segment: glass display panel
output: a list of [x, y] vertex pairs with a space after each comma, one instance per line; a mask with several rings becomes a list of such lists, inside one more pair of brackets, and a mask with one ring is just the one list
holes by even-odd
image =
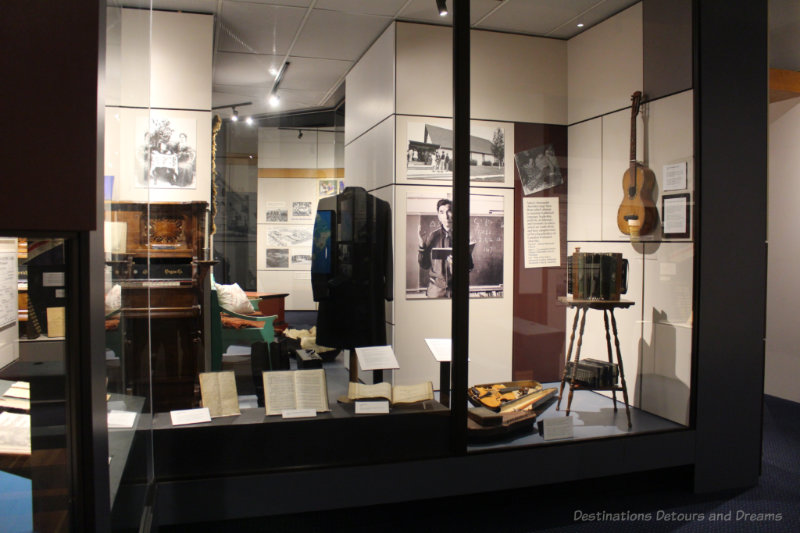
[[[470, 277], [470, 338], [468, 435], [469, 451], [606, 437], [620, 437], [687, 427], [690, 423], [694, 249], [693, 230], [694, 122], [690, 56], [676, 56], [669, 59], [685, 68], [668, 81], [658, 78], [647, 17], [640, 3], [631, 2], [623, 10], [590, 28], [574, 29], [561, 40], [472, 30], [472, 75], [492, 70], [494, 77], [472, 86], [471, 197], [470, 241], [474, 244]], [[511, 62], [498, 68], [494, 56], [518, 54], [524, 49], [525, 69]], [[615, 32], [644, 36], [635, 47], [609, 37]], [[478, 178], [494, 168], [503, 179]], [[672, 50], [689, 50], [689, 39]], [[490, 283], [485, 277], [487, 271], [498, 275]], [[502, 291], [485, 290], [496, 283]]]
[[21, 238], [0, 236], [0, 373], [0, 485], [3, 496], [0, 500], [0, 513], [3, 517], [3, 528], [12, 531], [68, 531], [70, 520], [70, 451], [67, 444], [66, 361], [68, 298], [72, 289], [67, 266], [67, 244], [63, 239], [41, 238]]

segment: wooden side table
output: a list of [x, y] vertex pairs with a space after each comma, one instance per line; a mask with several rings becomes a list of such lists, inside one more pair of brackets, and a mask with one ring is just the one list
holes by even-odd
[[[613, 331], [614, 343], [619, 371], [620, 384], [607, 387], [591, 387], [575, 382], [575, 371], [569, 381], [570, 388], [568, 396], [566, 414], [569, 416], [574, 389], [607, 390], [612, 391], [612, 396], [614, 411], [617, 412], [616, 391], [622, 391], [629, 428], [632, 427], [629, 407], [627, 390], [614, 312], [614, 308], [625, 309], [636, 303], [628, 300], [616, 300], [612, 301], [575, 299], [568, 297], [558, 297], [560, 302], [577, 309], [573, 322], [569, 345], [566, 358], [568, 364], [571, 360], [576, 331], [580, 316], [580, 325], [574, 359], [575, 366], [579, 362], [586, 316], [588, 309], [603, 310], [608, 358], [609, 362], [613, 363], [613, 357], [610, 332]], [[567, 364], [564, 370], [561, 382], [556, 410], [559, 410], [564, 388], [567, 381]], [[609, 325], [609, 314], [610, 316], [611, 331]]]

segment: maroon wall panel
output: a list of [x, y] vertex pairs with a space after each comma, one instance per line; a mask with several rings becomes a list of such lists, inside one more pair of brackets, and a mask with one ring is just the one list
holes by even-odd
[[561, 267], [525, 269], [522, 215], [522, 203], [523, 193], [518, 170], [515, 164], [515, 186], [514, 199], [515, 205], [514, 238], [514, 320], [512, 374], [514, 380], [531, 379], [543, 382], [560, 380], [564, 364], [564, 343], [566, 327], [566, 317], [565, 306], [557, 304], [557, 297], [566, 295], [566, 239], [568, 174], [566, 165], [567, 157], [567, 127], [562, 126], [539, 124], [516, 123], [514, 133], [514, 154], [551, 143], [554, 147], [564, 182], [560, 185], [534, 193], [528, 197], [559, 197], [561, 253]]
[[93, 230], [97, 227], [98, 195], [98, 131], [102, 131], [98, 118], [98, 66], [101, 14], [99, 2], [86, 0], [65, 0], [57, 2], [30, 2], [16, 1], [0, 2], [0, 72], [4, 73], [0, 91], [3, 105], [2, 165], [0, 169], [0, 230], [10, 231], [21, 230]]

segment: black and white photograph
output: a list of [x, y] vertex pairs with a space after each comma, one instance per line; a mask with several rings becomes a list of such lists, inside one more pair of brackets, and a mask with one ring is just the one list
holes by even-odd
[[285, 248], [266, 248], [266, 264], [267, 268], [274, 268], [289, 269], [289, 250]]
[[289, 263], [291, 268], [310, 268], [312, 259], [312, 254], [310, 249], [302, 248], [292, 248], [290, 251], [290, 259]]
[[267, 223], [288, 222], [288, 209], [285, 202], [266, 202], [265, 206], [266, 220]]
[[288, 225], [284, 226], [268, 226], [266, 229], [266, 247], [286, 248], [300, 246], [311, 248], [312, 243], [313, 233], [313, 226], [293, 226]]
[[292, 201], [290, 221], [311, 221], [313, 216], [313, 205], [311, 201]]
[[[452, 245], [453, 205], [450, 196], [408, 195], [407, 200], [406, 231], [406, 299], [419, 299], [451, 298], [452, 294], [452, 278], [453, 268]], [[494, 195], [471, 195], [470, 238], [470, 298], [503, 297], [504, 213], [504, 197]]]
[[141, 117], [137, 122], [136, 134], [139, 144], [137, 148], [137, 174], [136, 187], [141, 188], [167, 188], [196, 189], [197, 124], [195, 119], [182, 119], [152, 116], [149, 118]]
[[552, 144], [547, 144], [520, 152], [515, 154], [515, 161], [519, 173], [524, 195], [530, 195], [543, 190], [563, 184], [563, 179], [556, 154]]
[[[452, 129], [423, 122], [415, 122], [409, 121], [407, 125], [407, 153], [406, 178], [422, 180], [451, 180], [453, 175], [453, 133]], [[470, 180], [474, 182], [501, 183], [505, 181], [505, 131], [503, 127], [489, 127], [472, 124], [471, 128], [470, 149]]]

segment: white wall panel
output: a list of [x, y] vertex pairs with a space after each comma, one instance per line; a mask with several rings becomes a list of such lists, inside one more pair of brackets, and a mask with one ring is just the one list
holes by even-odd
[[257, 276], [257, 290], [260, 292], [289, 293], [285, 300], [285, 310], [313, 310], [317, 309], [317, 304], [313, 301], [313, 297], [311, 289], [310, 272], [290, 271], [258, 271]]
[[573, 123], [601, 115], [630, 105], [630, 98], [634, 91], [643, 89], [643, 31], [641, 2], [569, 40], [567, 44], [568, 68], [568, 122]]
[[395, 108], [395, 24], [391, 24], [346, 76], [346, 91], [347, 111], [345, 115], [345, 144], [348, 144], [367, 130], [393, 113]]
[[19, 358], [19, 334], [18, 319], [16, 310], [17, 304], [17, 280], [18, 264], [17, 259], [18, 247], [16, 238], [0, 238], [0, 252], [6, 259], [4, 274], [11, 277], [3, 276], [3, 284], [0, 288], [3, 292], [2, 299], [6, 305], [14, 305], [9, 315], [13, 315], [13, 321], [0, 328], [0, 369]]
[[393, 114], [350, 143], [345, 146], [345, 178], [348, 186], [358, 186], [370, 190], [390, 184], [394, 182], [394, 153], [395, 117]]
[[[439, 368], [425, 343], [424, 338], [450, 338], [451, 299], [406, 299], [406, 287], [405, 266], [408, 252], [415, 253], [416, 247], [407, 245], [408, 238], [415, 242], [416, 237], [406, 235], [406, 202], [408, 197], [446, 194], [445, 189], [439, 187], [403, 186], [398, 188], [395, 216], [395, 265], [399, 266], [395, 274], [395, 308], [394, 312], [395, 338], [394, 350], [401, 365], [395, 376], [396, 383], [407, 384], [430, 380], [438, 387]], [[470, 359], [469, 382], [473, 384], [511, 379], [511, 338], [513, 319], [513, 225], [509, 222], [504, 225], [504, 298], [470, 299]], [[513, 191], [506, 189], [481, 189], [479, 194], [495, 194], [503, 196], [506, 221], [513, 221]]]
[[797, 378], [800, 374], [800, 334], [794, 309], [796, 302], [800, 300], [800, 284], [797, 280], [797, 259], [800, 255], [800, 240], [797, 236], [797, 229], [800, 224], [797, 207], [800, 203], [800, 182], [797, 170], [800, 166], [800, 151], [797, 147], [800, 136], [800, 99], [794, 98], [769, 105], [769, 179], [768, 254], [766, 343], [765, 392], [800, 403], [800, 389], [797, 385]]
[[[681, 93], [657, 100], [643, 107], [643, 143], [638, 155], [655, 173], [657, 186], [652, 196], [661, 217], [661, 195], [687, 192], [694, 193], [694, 161], [693, 154], [694, 146], [693, 91], [686, 91]], [[664, 165], [685, 163], [687, 170], [687, 189], [663, 191], [664, 181]], [[655, 236], [662, 237], [662, 229], [660, 223]], [[690, 219], [690, 230], [693, 223]]]
[[208, 15], [160, 11], [153, 11], [152, 47], [150, 103], [152, 107], [211, 110], [212, 51], [214, 16]]
[[568, 211], [567, 240], [601, 240], [602, 203], [598, 200], [602, 198], [602, 119], [599, 118], [568, 127]]
[[691, 371], [690, 359], [679, 357], [683, 354], [690, 354], [692, 346], [692, 327], [646, 322], [644, 326], [643, 355], [644, 363], [641, 378], [641, 392], [638, 405], [641, 409], [681, 424], [689, 424]]
[[452, 116], [452, 44], [451, 31], [448, 27], [405, 23], [397, 23], [396, 86], [396, 112], [400, 114], [410, 114], [434, 116]]
[[567, 43], [561, 40], [481, 31], [471, 31], [471, 118], [476, 119], [556, 124], [567, 124]]
[[[122, 105], [144, 107], [211, 110], [211, 100], [213, 17], [209, 15], [157, 11], [122, 9], [120, 89]], [[116, 55], [111, 55], [107, 59], [114, 60]], [[152, 36], [149, 30], [152, 19]], [[112, 64], [112, 71], [117, 70], [116, 66]]]
[[[566, 45], [564, 41], [543, 38], [473, 30], [471, 34], [471, 115], [474, 119], [565, 124], [567, 116], [566, 85]], [[411, 115], [452, 116], [452, 35], [449, 27], [402, 23], [397, 24], [397, 113]]]

